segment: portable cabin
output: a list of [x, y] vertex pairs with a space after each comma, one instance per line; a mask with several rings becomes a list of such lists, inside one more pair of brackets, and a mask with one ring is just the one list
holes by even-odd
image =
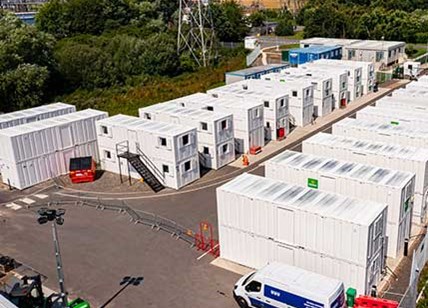
[[235, 160], [233, 116], [231, 112], [210, 111], [202, 109], [188, 108], [179, 107], [177, 104], [167, 102], [146, 107], [139, 109], [139, 115], [142, 119], [171, 123], [182, 124], [196, 128], [198, 137], [198, 148], [200, 161], [203, 166], [207, 168], [218, 169], [226, 165]]
[[387, 224], [386, 234], [388, 238], [387, 256], [394, 258], [401, 257], [404, 251], [405, 241], [410, 239], [410, 235], [412, 219], [412, 205], [415, 189], [415, 175], [409, 172], [405, 172], [330, 158], [290, 151], [286, 151], [265, 162], [265, 177], [324, 191], [333, 192], [353, 198], [382, 203], [388, 205]]
[[342, 59], [342, 46], [309, 46], [311, 47], [291, 49], [289, 52], [289, 62], [291, 66], [296, 66], [321, 59]]
[[153, 190], [158, 191], [162, 186], [178, 189], [200, 178], [197, 132], [195, 127], [149, 120], [123, 115], [117, 115], [97, 122], [98, 142], [102, 168], [111, 172], [146, 181]]
[[76, 157], [92, 156], [98, 162], [98, 152], [95, 122], [109, 116], [106, 112], [88, 109], [39, 121], [20, 125], [0, 130], [0, 160], [2, 179], [5, 184], [20, 189], [24, 189], [58, 176], [68, 174], [69, 170], [70, 159]]
[[345, 288], [351, 286], [358, 289], [362, 293], [367, 294], [373, 285], [378, 285], [385, 267], [387, 205], [370, 201], [355, 199], [327, 192], [312, 189], [250, 174], [242, 174], [217, 189], [217, 204], [219, 231], [220, 253], [221, 257], [246, 266], [258, 269], [273, 261], [277, 261], [344, 281]]
[[323, 133], [319, 133], [303, 141], [302, 145], [303, 153], [317, 155], [349, 161], [377, 166], [416, 174], [415, 183], [415, 192], [413, 217], [413, 221], [418, 224], [426, 220], [426, 213], [428, 197], [428, 150], [414, 147], [407, 147], [368, 140], [363, 140], [356, 138], [339, 136]]

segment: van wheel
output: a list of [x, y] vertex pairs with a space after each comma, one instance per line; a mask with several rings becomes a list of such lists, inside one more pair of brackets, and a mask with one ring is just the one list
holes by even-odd
[[245, 299], [241, 297], [237, 297], [236, 300], [240, 308], [249, 308], [249, 307]]

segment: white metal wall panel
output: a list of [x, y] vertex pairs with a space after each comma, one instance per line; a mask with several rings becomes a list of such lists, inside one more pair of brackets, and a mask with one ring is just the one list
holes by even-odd
[[426, 194], [428, 190], [428, 150], [411, 147], [406, 147], [348, 137], [338, 136], [322, 133], [320, 133], [304, 141], [302, 145], [303, 153], [307, 154], [320, 155], [327, 157], [332, 157], [364, 164], [368, 164], [416, 174], [415, 181], [415, 199], [413, 217], [416, 222], [420, 219], [425, 220], [425, 216], [427, 207]]

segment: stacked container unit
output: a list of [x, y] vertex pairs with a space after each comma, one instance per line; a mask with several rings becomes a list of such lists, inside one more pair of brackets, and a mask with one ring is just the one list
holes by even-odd
[[428, 99], [428, 87], [424, 88], [425, 87], [416, 87], [412, 88], [398, 89], [393, 92], [392, 93], [392, 97], [400, 96], [415, 97]]
[[199, 157], [202, 165], [207, 168], [218, 169], [226, 165], [235, 160], [235, 150], [233, 120], [233, 114], [229, 113], [199, 109], [184, 108], [180, 107], [173, 103], [162, 103], [139, 109], [139, 117], [145, 119], [170, 123], [183, 124], [197, 128]]
[[238, 97], [245, 100], [250, 99], [260, 101], [264, 106], [265, 134], [265, 140], [282, 140], [289, 132], [289, 96], [286, 91], [278, 87], [273, 86], [271, 83], [260, 80], [244, 80], [246, 81], [238, 82], [233, 84], [220, 87], [207, 91], [207, 93], [215, 97], [232, 99]]
[[210, 95], [202, 93], [197, 93], [180, 98], [167, 102], [175, 104], [180, 107], [185, 108], [198, 108], [214, 112], [219, 111], [219, 112], [232, 113], [233, 117], [233, 123], [235, 143], [235, 151], [238, 153], [249, 153], [251, 148], [263, 147], [265, 145], [264, 128], [264, 108], [261, 102], [251, 99], [231, 98], [215, 98]]
[[342, 59], [342, 46], [309, 46], [311, 47], [291, 49], [289, 51], [289, 62], [291, 66], [295, 66], [309, 62], [315, 61], [321, 59]]
[[[121, 149], [124, 144], [129, 148], [129, 152], [140, 156], [144, 156], [145, 161], [150, 160], [150, 166], [146, 164], [152, 173], [164, 186], [175, 189], [178, 189], [200, 178], [197, 135], [196, 128], [177, 124], [152, 121], [124, 115], [117, 115], [97, 122], [98, 142], [101, 159], [101, 165], [103, 169], [114, 173], [128, 175], [127, 160], [119, 157]], [[129, 164], [130, 176], [137, 179], [141, 179], [141, 175]]]
[[414, 128], [387, 123], [375, 122], [349, 118], [347, 118], [333, 125], [333, 134], [336, 135], [346, 136], [382, 142], [404, 146], [421, 147], [428, 148], [428, 128]]
[[266, 177], [290, 183], [340, 194], [353, 198], [377, 202], [388, 205], [387, 230], [388, 242], [387, 255], [392, 258], [400, 257], [404, 251], [405, 240], [410, 238], [412, 215], [412, 205], [415, 188], [415, 174], [408, 172], [404, 172], [329, 158], [289, 151], [285, 151], [266, 162], [265, 169]]
[[297, 71], [308, 76], [324, 76], [332, 79], [332, 99], [333, 109], [337, 109], [341, 107], [345, 107], [349, 101], [348, 80], [348, 74], [347, 70], [335, 68], [327, 70], [315, 66], [307, 65], [302, 65], [297, 68], [291, 68], [283, 70], [283, 72], [289, 72], [294, 74], [298, 74]]
[[416, 174], [415, 183], [415, 194], [413, 212], [413, 221], [416, 223], [424, 222], [426, 214], [428, 190], [428, 150], [414, 147], [406, 147], [348, 137], [336, 136], [330, 134], [318, 133], [318, 134], [304, 141], [302, 147], [305, 154], [321, 155], [325, 157], [331, 157], [386, 168], [398, 170], [404, 172], [410, 172]]
[[320, 117], [325, 116], [331, 113], [333, 109], [333, 105], [332, 78], [318, 75], [309, 76], [302, 74], [294, 74], [294, 68], [287, 70], [282, 73], [276, 73], [267, 75], [262, 77], [262, 79], [280, 81], [287, 84], [287, 81], [309, 81], [313, 86], [314, 91], [313, 94], [313, 104], [314, 108], [313, 112], [315, 116]]
[[406, 89], [423, 90], [427, 90], [428, 88], [428, 82], [424, 82], [414, 81], [406, 85]]
[[99, 158], [97, 144], [97, 136], [94, 122], [108, 117], [108, 113], [95, 110], [88, 109], [83, 111], [68, 114], [0, 130], [0, 159], [3, 183], [19, 189], [24, 189], [53, 178], [68, 173], [70, 158], [92, 156], [97, 162]]
[[369, 106], [357, 112], [357, 119], [365, 121], [369, 121], [381, 123], [387, 123], [393, 125], [403, 126], [408, 127], [412, 129], [418, 129], [428, 127], [428, 111], [415, 111], [406, 109], [378, 107], [373, 107]]
[[371, 287], [379, 282], [385, 263], [387, 205], [350, 198], [331, 193], [323, 192], [254, 175], [244, 174], [217, 189], [217, 203], [219, 227], [220, 255], [221, 257], [252, 268], [260, 268], [272, 261], [277, 261], [341, 280], [348, 287], [355, 287], [362, 293], [368, 293]]
[[0, 115], [0, 129], [4, 129], [10, 127], [16, 126], [46, 119], [71, 113], [75, 112], [76, 110], [75, 106], [62, 103], [52, 103], [54, 104], [45, 105], [19, 111], [3, 114]]
[[418, 112], [423, 111], [428, 111], [428, 101], [426, 98], [422, 97], [395, 96], [394, 97], [387, 96], [375, 102], [377, 107], [381, 107], [388, 108], [392, 110], [401, 109]]
[[[372, 62], [345, 60], [344, 60], [339, 61], [347, 65], [356, 67], [357, 68], [362, 68], [362, 94], [365, 95], [369, 93], [373, 92], [376, 81], [375, 64]], [[325, 62], [329, 62], [335, 65], [337, 65], [337, 63], [335, 62], [326, 60]]]
[[348, 64], [340, 60], [328, 61], [330, 60], [322, 59], [308, 64], [309, 67], [316, 67], [321, 68], [327, 70], [331, 70], [335, 68], [342, 70], [346, 70], [348, 73], [348, 90], [350, 95], [349, 98], [349, 103], [354, 101], [363, 95], [363, 91], [362, 76], [363, 75], [361, 66], [356, 66]]
[[289, 121], [291, 125], [296, 126], [303, 127], [311, 123], [313, 117], [314, 109], [314, 87], [309, 81], [305, 80], [295, 81], [291, 80], [287, 80], [287, 82], [284, 80], [275, 81], [269, 80], [269, 75], [265, 75], [264, 78], [268, 78], [267, 79], [259, 81], [260, 84], [265, 86], [268, 85], [271, 87], [278, 88], [285, 90], [289, 97], [289, 113], [290, 117]]

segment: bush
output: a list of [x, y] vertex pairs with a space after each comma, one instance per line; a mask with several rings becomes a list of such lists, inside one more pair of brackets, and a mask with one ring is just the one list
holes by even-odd
[[281, 19], [278, 23], [277, 27], [275, 29], [275, 34], [278, 36], [285, 36], [292, 35], [294, 34], [294, 30], [293, 21], [289, 19]]

